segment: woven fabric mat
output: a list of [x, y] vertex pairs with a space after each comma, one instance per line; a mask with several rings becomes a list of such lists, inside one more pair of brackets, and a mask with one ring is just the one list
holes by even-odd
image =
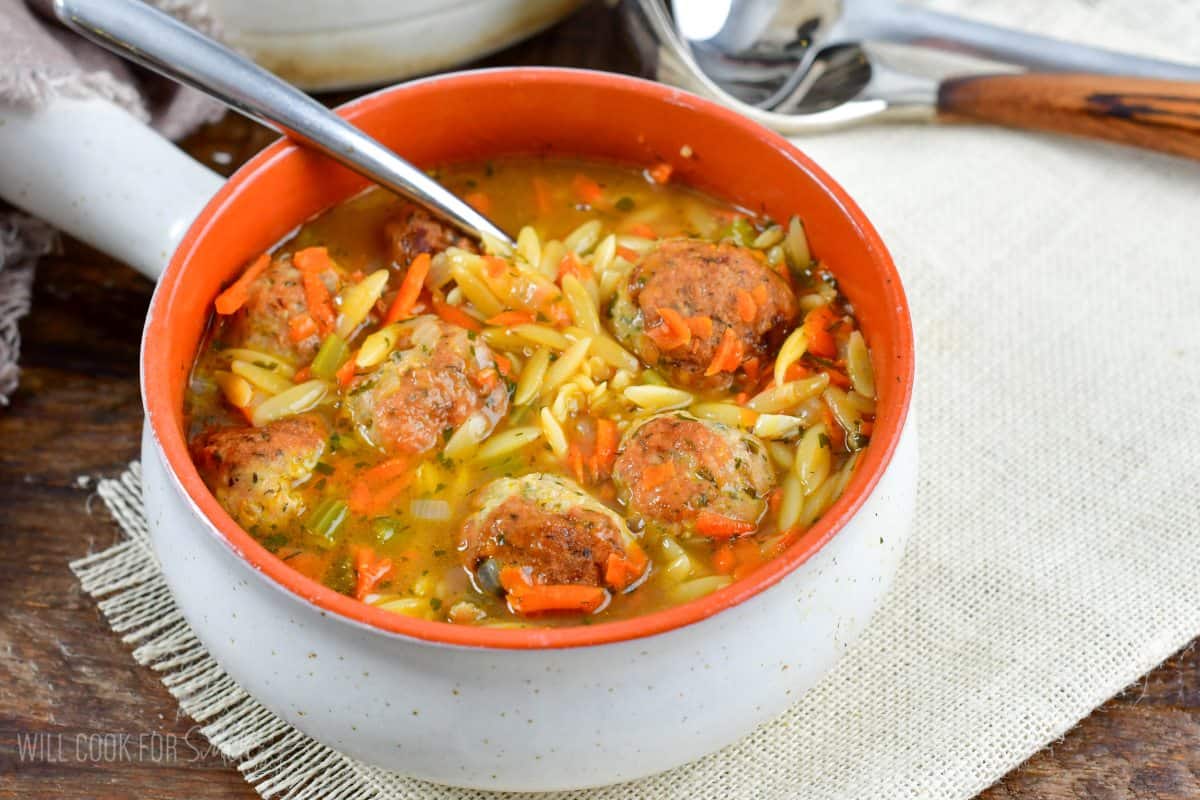
[[[917, 329], [922, 458], [917, 527], [892, 595], [857, 646], [824, 681], [782, 717], [720, 753], [652, 779], [563, 797], [611, 800], [653, 797], [805, 799], [970, 798], [1200, 633], [1200, 258], [1197, 254], [1200, 165], [1119, 148], [984, 128], [874, 127], [799, 143], [857, 198], [889, 243], [908, 288]], [[176, 610], [146, 546], [136, 470], [99, 488], [131, 540], [74, 565], [117, 629], [138, 645], [135, 657], [161, 670], [166, 683], [224, 753], [236, 759], [261, 794], [294, 798], [485, 798], [487, 793], [443, 789], [363, 766], [312, 742], [256, 705], [207, 658]], [[1200, 52], [1200, 6], [1189, 0], [952, 1], [936, 4], [1047, 32], [1182, 59]]]

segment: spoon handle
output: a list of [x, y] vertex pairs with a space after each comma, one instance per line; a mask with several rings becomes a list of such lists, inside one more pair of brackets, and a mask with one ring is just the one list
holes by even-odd
[[1023, 129], [1057, 132], [1105, 140], [1200, 160], [1200, 83], [1076, 74], [1026, 74], [963, 77], [944, 81], [939, 89], [938, 112], [943, 121], [987, 122]]
[[1101, 74], [1183, 81], [1200, 81], [1200, 66], [1149, 58], [989, 24], [912, 5], [904, 2], [895, 3], [869, 4], [873, 12], [856, 38], [876, 38], [915, 45], [939, 47], [1002, 62], [1019, 64], [1032, 71]]
[[510, 237], [477, 211], [405, 160], [304, 93], [226, 47], [138, 0], [53, 0], [54, 15], [72, 29], [104, 47], [179, 82], [198, 89], [251, 118], [275, 128], [315, 148], [383, 186], [422, 205], [477, 239], [483, 234], [511, 243]]

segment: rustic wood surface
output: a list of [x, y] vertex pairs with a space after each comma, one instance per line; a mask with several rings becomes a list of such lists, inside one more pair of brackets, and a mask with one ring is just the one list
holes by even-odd
[[[142, 415], [137, 382], [137, 347], [152, 285], [128, 268], [69, 240], [61, 253], [44, 259], [37, 273], [33, 313], [23, 321], [22, 381], [9, 409], [0, 410], [0, 692], [0, 798], [255, 798], [236, 770], [210, 751], [151, 671], [137, 666], [69, 572], [67, 561], [116, 542], [120, 533], [100, 504], [79, 481], [79, 475], [116, 475], [137, 455]], [[1200, 797], [1200, 650], [1190, 650], [1171, 659], [1144, 680], [1085, 719], [1060, 742], [1038, 754], [981, 796], [986, 800], [1115, 800], [1122, 798], [1177, 800]], [[633, 61], [603, 7], [596, 4], [563, 26], [484, 62], [490, 64], [562, 64], [603, 68], [627, 68]], [[228, 172], [274, 137], [241, 119], [229, 118], [189, 139], [186, 149], [219, 171]]]

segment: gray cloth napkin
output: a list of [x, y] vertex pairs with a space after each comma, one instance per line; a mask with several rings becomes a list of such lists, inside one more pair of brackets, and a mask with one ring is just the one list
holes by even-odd
[[[35, 111], [57, 96], [104, 98], [115, 102], [171, 139], [179, 138], [224, 113], [220, 105], [197, 92], [179, 87], [129, 64], [60, 27], [33, 15], [22, 0], [0, 0], [0, 106]], [[18, 320], [29, 311], [34, 263], [54, 246], [54, 234], [45, 224], [19, 213], [0, 211], [0, 405], [6, 405], [17, 384], [19, 347]], [[201, 0], [153, 0], [152, 4], [209, 35], [220, 36], [219, 27]]]

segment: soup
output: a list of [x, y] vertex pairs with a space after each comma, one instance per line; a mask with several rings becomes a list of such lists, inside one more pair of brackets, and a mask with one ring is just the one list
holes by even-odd
[[219, 297], [185, 397], [189, 439], [197, 468], [222, 506], [257, 540], [296, 570], [342, 593], [396, 613], [453, 623], [495, 626], [573, 625], [645, 614], [715, 592], [776, 556], [822, 515], [848, 483], [874, 425], [875, 389], [868, 348], [833, 274], [810, 254], [802, 222], [764, 219], [673, 182], [666, 164], [643, 169], [569, 160], [516, 158], [437, 169], [438, 179], [507, 230], [520, 232], [514, 250], [494, 241], [477, 246], [408, 203], [372, 189], [309, 221], [273, 252], [258, 257]]

